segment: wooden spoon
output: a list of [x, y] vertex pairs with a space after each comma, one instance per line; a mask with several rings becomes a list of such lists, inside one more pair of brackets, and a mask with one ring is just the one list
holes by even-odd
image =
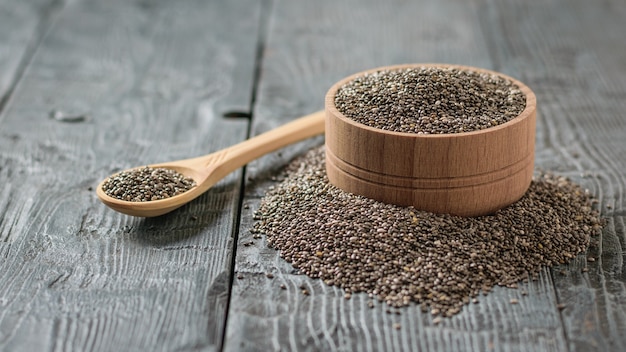
[[266, 154], [296, 142], [324, 133], [325, 125], [325, 111], [320, 111], [303, 117], [267, 132], [225, 149], [203, 156], [195, 158], [149, 165], [153, 168], [165, 168], [174, 170], [196, 181], [196, 186], [186, 192], [169, 198], [153, 201], [139, 202], [125, 201], [109, 196], [103, 191], [102, 187], [106, 179], [97, 186], [97, 195], [104, 204], [119, 212], [138, 217], [152, 217], [162, 215], [182, 206], [199, 196], [230, 173], [252, 161]]

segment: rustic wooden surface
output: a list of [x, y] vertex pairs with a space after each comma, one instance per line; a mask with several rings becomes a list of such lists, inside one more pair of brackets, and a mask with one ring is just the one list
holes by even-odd
[[[626, 21], [626, 4], [622, 1], [546, 0], [535, 4], [521, 0], [426, 1], [322, 0], [151, 1], [41, 0], [0, 0], [0, 351], [69, 350], [230, 351], [307, 350], [375, 351], [386, 350], [622, 351], [626, 343], [625, 199], [626, 193]], [[233, 174], [196, 201], [168, 215], [148, 220], [116, 214], [99, 203], [92, 188], [105, 176], [125, 167], [195, 156], [214, 151], [321, 108], [326, 90], [343, 76], [372, 67], [412, 62], [442, 62], [484, 67], [516, 77], [533, 89], [538, 99], [536, 166], [571, 177], [595, 194], [608, 225], [589, 251], [568, 265], [543, 270], [538, 281], [520, 285], [520, 290], [500, 288], [435, 326], [431, 316], [414, 307], [403, 309], [401, 315], [389, 314], [381, 303], [370, 309], [363, 294], [344, 300], [342, 291], [298, 274], [261, 240], [249, 233], [260, 198], [289, 159], [324, 141], [317, 137], [263, 158]], [[302, 296], [299, 286], [306, 286], [312, 295]]]
[[[254, 1], [207, 2], [202, 0], [178, 1], [75, 1], [58, 4], [57, 14], [45, 36], [30, 59], [14, 59], [22, 62], [30, 61], [0, 115], [0, 268], [0, 351], [77, 350], [139, 350], [162, 351], [187, 350], [219, 350], [225, 325], [232, 260], [232, 240], [237, 222], [241, 183], [241, 171], [230, 176], [197, 201], [166, 217], [145, 220], [124, 216], [105, 208], [93, 195], [96, 184], [112, 172], [128, 167], [204, 154], [246, 139], [248, 119], [223, 119], [223, 113], [249, 112], [252, 96], [260, 5]], [[71, 116], [84, 115], [83, 119], [50, 119], [53, 110]], [[22, 4], [23, 13], [34, 18], [39, 13]]]

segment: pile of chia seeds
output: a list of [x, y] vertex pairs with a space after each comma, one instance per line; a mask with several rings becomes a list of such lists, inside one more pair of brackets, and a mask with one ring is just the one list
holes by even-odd
[[503, 124], [518, 116], [525, 109], [526, 97], [519, 87], [509, 80], [494, 74], [453, 68], [437, 67], [422, 67], [394, 70], [383, 70], [357, 77], [341, 87], [335, 95], [335, 104], [339, 112], [353, 120], [371, 127], [390, 131], [423, 134], [444, 134], [476, 131]]
[[173, 170], [164, 168], [152, 168], [147, 166], [140, 168], [121, 172], [107, 179], [103, 184], [102, 189], [104, 193], [114, 198], [126, 201], [139, 202], [153, 201], [167, 198], [181, 194], [196, 186], [195, 181]]
[[599, 234], [602, 224], [589, 193], [564, 177], [544, 173], [536, 175], [527, 193], [518, 202], [489, 216], [471, 218], [437, 214], [386, 204], [342, 191], [329, 183], [325, 172], [324, 149], [320, 147], [293, 161], [286, 169], [285, 179], [267, 192], [261, 203], [252, 232], [265, 234], [268, 245], [280, 251], [280, 255], [302, 273], [344, 289], [348, 298], [351, 293], [364, 292], [396, 308], [414, 303], [435, 315], [450, 316], [459, 312], [463, 305], [475, 300], [477, 295], [488, 292], [496, 285], [515, 287], [518, 282], [537, 278], [542, 267], [566, 263], [587, 249], [591, 235]]

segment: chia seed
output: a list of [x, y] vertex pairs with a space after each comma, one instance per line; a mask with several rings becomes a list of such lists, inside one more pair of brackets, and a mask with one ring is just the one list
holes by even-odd
[[392, 307], [400, 307], [415, 303], [435, 315], [447, 317], [458, 313], [464, 305], [474, 301], [481, 292], [486, 295], [496, 286], [515, 287], [520, 281], [537, 279], [542, 267], [564, 264], [586, 250], [592, 235], [600, 234], [602, 222], [597, 211], [591, 207], [590, 194], [566, 178], [548, 173], [537, 173], [527, 193], [517, 202], [491, 215], [473, 218], [431, 213], [383, 203], [345, 192], [329, 183], [325, 171], [324, 148], [320, 147], [293, 161], [287, 168], [284, 180], [268, 191], [255, 215], [254, 231], [265, 235], [269, 246], [280, 251], [280, 255], [302, 273], [343, 289], [347, 297], [359, 292], [365, 292]]
[[181, 194], [196, 186], [195, 181], [173, 170], [164, 168], [152, 168], [148, 166], [121, 172], [107, 179], [103, 184], [102, 189], [108, 196], [125, 201], [138, 202], [143, 202], [164, 199]]
[[338, 110], [348, 118], [371, 127], [390, 131], [423, 134], [444, 134], [476, 131], [503, 124], [518, 116], [526, 107], [526, 97], [519, 87], [506, 78], [493, 74], [463, 69], [440, 67], [421, 67], [395, 70], [383, 70], [357, 77], [341, 87], [335, 95], [335, 104]]

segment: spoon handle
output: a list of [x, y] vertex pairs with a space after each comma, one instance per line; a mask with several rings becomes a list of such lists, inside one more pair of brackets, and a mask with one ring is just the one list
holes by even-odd
[[220, 152], [221, 155], [216, 160], [215, 155], [209, 155], [206, 159], [206, 167], [211, 171], [209, 177], [213, 182], [208, 182], [211, 184], [218, 181], [233, 171], [266, 154], [291, 144], [314, 136], [323, 133], [325, 128], [325, 112], [322, 110], [295, 120], [270, 131], [264, 133], [232, 146]]

